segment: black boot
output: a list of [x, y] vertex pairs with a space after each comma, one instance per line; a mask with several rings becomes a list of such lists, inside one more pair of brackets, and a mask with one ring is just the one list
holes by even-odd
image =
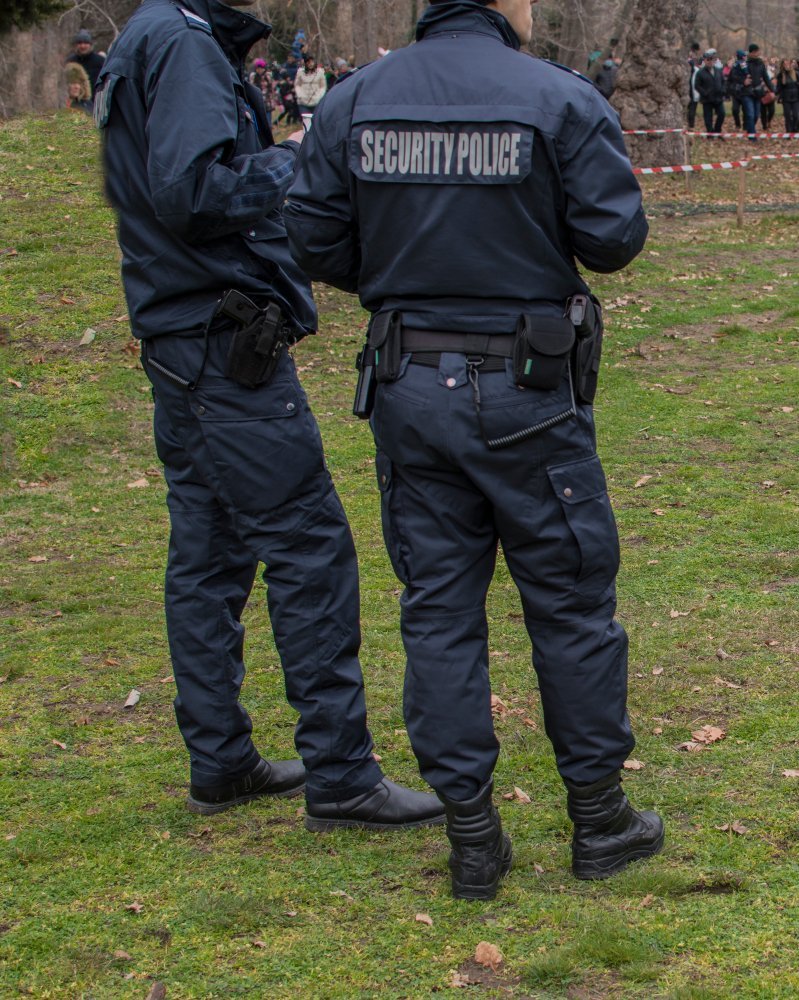
[[464, 801], [455, 801], [441, 798], [445, 808], [447, 825], [446, 832], [452, 848], [449, 863], [452, 879], [452, 893], [455, 898], [475, 900], [489, 900], [495, 898], [500, 878], [509, 872], [512, 864], [512, 848], [509, 836], [503, 833], [499, 814], [492, 801], [493, 781], [485, 784], [474, 798]]
[[572, 872], [578, 879], [603, 879], [623, 870], [630, 862], [648, 857], [661, 851], [664, 840], [664, 823], [656, 813], [649, 811], [639, 812], [633, 809], [621, 787], [619, 771], [590, 785], [582, 786], [566, 782], [568, 814], [574, 823], [574, 832], [572, 846]]
[[383, 778], [377, 785], [367, 792], [343, 801], [328, 803], [306, 802], [305, 829], [316, 832], [323, 832], [343, 828], [357, 828], [383, 830], [420, 827], [438, 825], [444, 822], [444, 811], [435, 796], [429, 793], [417, 792]]
[[305, 783], [305, 769], [302, 761], [298, 759], [286, 761], [269, 761], [261, 759], [249, 773], [238, 778], [207, 786], [191, 785], [187, 803], [188, 811], [202, 815], [211, 815], [264, 796], [287, 798], [297, 796], [303, 791]]

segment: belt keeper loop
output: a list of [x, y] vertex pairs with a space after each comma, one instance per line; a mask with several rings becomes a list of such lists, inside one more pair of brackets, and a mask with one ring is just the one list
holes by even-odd
[[465, 337], [464, 353], [468, 355], [484, 355], [489, 352], [490, 344], [490, 335], [468, 334]]

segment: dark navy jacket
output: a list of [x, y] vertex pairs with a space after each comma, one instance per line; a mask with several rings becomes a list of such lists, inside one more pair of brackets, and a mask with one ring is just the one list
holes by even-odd
[[296, 143], [274, 144], [265, 119], [260, 126], [245, 83], [243, 60], [255, 41], [268, 35], [270, 28], [249, 15], [212, 0], [187, 0], [182, 8], [169, 0], [144, 0], [112, 46], [98, 82], [95, 113], [103, 134], [107, 193], [118, 214], [123, 279], [134, 334], [139, 337], [198, 332], [208, 320], [222, 291], [235, 287], [259, 301], [277, 299], [294, 324], [309, 333], [317, 327], [309, 281], [290, 257], [281, 211], [297, 153]]
[[409, 327], [492, 332], [512, 332], [520, 312], [561, 312], [566, 296], [587, 289], [576, 268], [575, 258], [593, 271], [610, 272], [625, 266], [642, 248], [648, 231], [638, 185], [627, 156], [616, 114], [588, 80], [515, 50], [506, 21], [464, 4], [461, 10], [421, 28], [419, 43], [392, 53], [335, 86], [317, 108], [311, 132], [302, 145], [284, 214], [294, 257], [310, 276], [358, 293], [367, 310], [401, 309]]

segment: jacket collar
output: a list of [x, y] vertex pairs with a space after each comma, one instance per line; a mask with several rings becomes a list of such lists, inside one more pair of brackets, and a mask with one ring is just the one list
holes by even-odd
[[448, 0], [448, 2], [429, 6], [418, 22], [416, 34], [417, 42], [429, 34], [439, 34], [456, 30], [480, 32], [498, 37], [507, 45], [517, 50], [521, 47], [519, 40], [506, 18], [493, 9], [487, 7], [475, 0]]
[[261, 39], [269, 37], [272, 29], [270, 25], [263, 22], [241, 9], [228, 6], [218, 0], [175, 0], [178, 7], [183, 7], [203, 18], [210, 24], [214, 35], [229, 59], [236, 63], [243, 62], [247, 54], [254, 44]]

